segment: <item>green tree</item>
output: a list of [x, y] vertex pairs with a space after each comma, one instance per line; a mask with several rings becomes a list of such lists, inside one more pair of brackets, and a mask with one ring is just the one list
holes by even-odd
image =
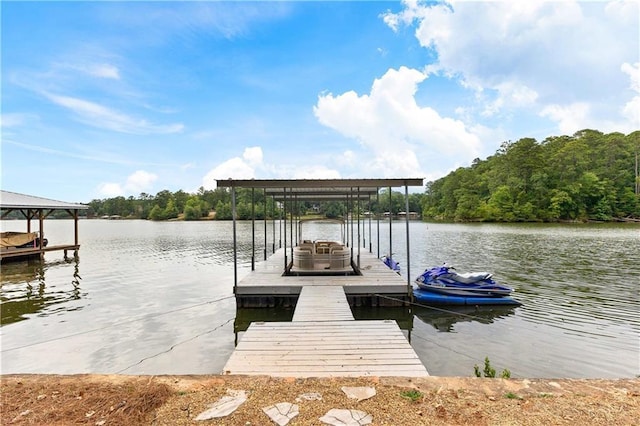
[[158, 204], [155, 204], [153, 208], [151, 210], [149, 214], [148, 218], [155, 221], [165, 219], [164, 215], [164, 211], [160, 207]]
[[200, 200], [197, 196], [191, 196], [187, 201], [184, 210], [184, 220], [196, 220], [200, 219], [203, 215], [202, 208], [204, 201]]
[[163, 212], [163, 217], [164, 219], [168, 219], [177, 218], [179, 213], [179, 212], [175, 204], [173, 199], [170, 199], [168, 202], [166, 207]]

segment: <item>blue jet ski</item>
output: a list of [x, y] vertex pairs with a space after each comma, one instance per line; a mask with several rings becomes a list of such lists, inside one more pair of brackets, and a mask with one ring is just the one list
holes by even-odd
[[381, 258], [384, 264], [392, 270], [399, 274], [401, 273], [401, 270], [399, 262], [395, 261], [392, 257], [391, 255], [386, 255]]
[[452, 296], [480, 297], [485, 298], [496, 298], [508, 296], [513, 292], [513, 288], [508, 286], [499, 284], [492, 279], [492, 274], [486, 272], [462, 273], [455, 272], [455, 268], [446, 264], [428, 269], [416, 279], [416, 283], [421, 290]]

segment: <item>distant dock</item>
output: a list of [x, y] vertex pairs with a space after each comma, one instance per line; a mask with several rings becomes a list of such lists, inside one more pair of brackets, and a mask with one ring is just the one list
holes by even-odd
[[[26, 221], [25, 234], [37, 234], [30, 229], [32, 220], [38, 222], [37, 240], [27, 247], [23, 246], [15, 247], [3, 237], [0, 251], [0, 261], [20, 260], [34, 258], [43, 259], [45, 253], [52, 251], [63, 251], [66, 260], [68, 252], [72, 252], [75, 258], [80, 248], [78, 230], [79, 211], [88, 209], [88, 205], [70, 203], [2, 190], [0, 194], [0, 203], [1, 219], [7, 219], [17, 214]], [[62, 244], [48, 245], [44, 228], [45, 219], [55, 211], [65, 211], [74, 221], [73, 234], [74, 240], [73, 244]]]

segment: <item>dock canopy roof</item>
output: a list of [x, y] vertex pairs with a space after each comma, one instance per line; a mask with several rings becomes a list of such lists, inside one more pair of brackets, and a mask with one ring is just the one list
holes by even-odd
[[45, 209], [68, 210], [81, 210], [88, 209], [88, 206], [83, 204], [70, 203], [39, 197], [28, 195], [2, 190], [0, 193], [0, 209], [4, 210], [27, 209]]
[[218, 187], [227, 188], [248, 188], [263, 189], [266, 193], [277, 199], [294, 196], [300, 199], [311, 200], [327, 200], [343, 198], [348, 195], [355, 196], [365, 199], [369, 196], [377, 193], [379, 189], [389, 187], [416, 186], [423, 186], [423, 178], [392, 178], [389, 179], [280, 179], [220, 180], [216, 181]]

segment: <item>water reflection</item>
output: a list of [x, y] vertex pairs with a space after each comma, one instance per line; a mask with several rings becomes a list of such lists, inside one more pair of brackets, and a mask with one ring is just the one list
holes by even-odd
[[515, 314], [516, 307], [512, 306], [447, 306], [446, 309], [431, 307], [418, 307], [413, 310], [414, 315], [426, 324], [430, 325], [440, 332], [453, 332], [455, 324], [459, 322], [477, 322], [483, 324], [492, 324], [495, 320]]
[[[12, 262], [2, 265], [2, 271], [0, 277], [0, 327], [24, 320], [35, 314], [46, 315], [61, 309], [50, 309], [54, 306], [73, 300], [77, 300], [86, 295], [82, 293], [80, 286], [79, 257], [66, 258], [68, 259], [51, 262], [42, 262], [38, 260], [32, 260]], [[61, 289], [55, 284], [47, 286], [45, 277], [47, 273], [56, 269], [68, 267], [70, 263], [73, 268], [72, 277], [70, 282], [71, 286], [65, 286]], [[72, 309], [66, 308], [70, 310], [81, 309], [77, 308]]]
[[394, 320], [398, 323], [399, 327], [403, 330], [411, 331], [413, 327], [413, 315], [411, 309], [408, 307], [352, 307], [351, 309], [355, 319], [358, 320]]

